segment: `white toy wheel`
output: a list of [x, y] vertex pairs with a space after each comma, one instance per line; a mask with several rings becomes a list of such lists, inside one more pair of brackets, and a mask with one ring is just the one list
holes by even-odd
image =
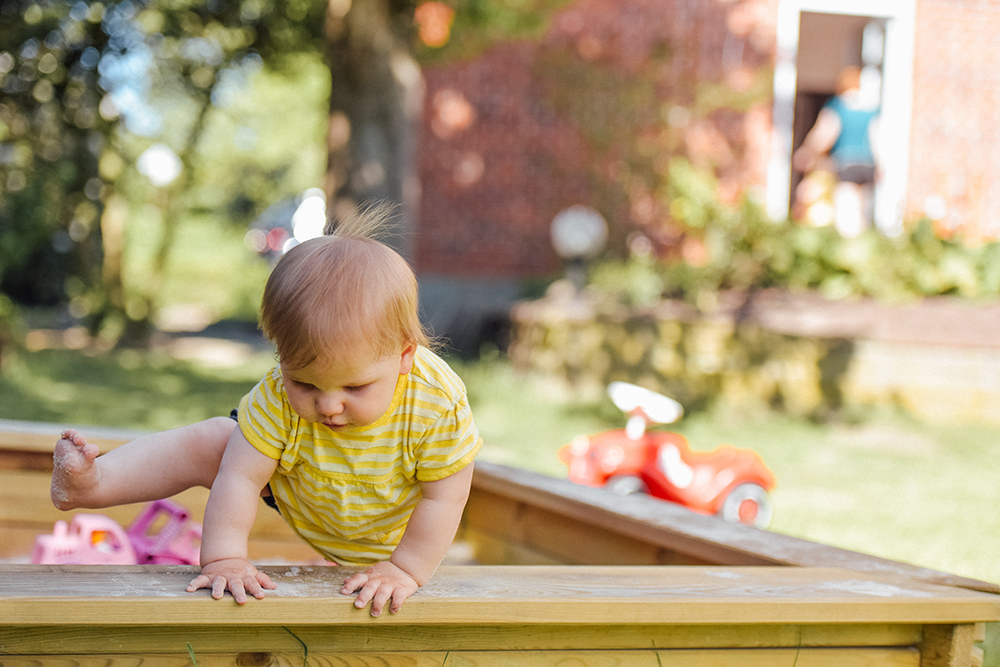
[[615, 494], [624, 496], [639, 493], [647, 493], [647, 488], [642, 479], [634, 475], [615, 475], [608, 478], [605, 484], [605, 488]]
[[724, 501], [718, 513], [720, 517], [729, 522], [736, 523], [742, 523], [759, 528], [767, 528], [773, 516], [773, 504], [767, 491], [759, 485], [754, 483], [744, 483], [733, 489]]

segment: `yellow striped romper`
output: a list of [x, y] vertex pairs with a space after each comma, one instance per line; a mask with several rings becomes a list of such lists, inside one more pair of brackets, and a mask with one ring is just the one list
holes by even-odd
[[289, 404], [279, 368], [275, 368], [239, 403], [238, 420], [243, 434], [256, 449], [279, 463], [269, 485], [279, 510], [294, 530], [325, 558], [343, 564], [364, 564], [386, 560], [399, 542], [413, 508], [421, 496], [420, 482], [445, 478], [468, 465], [481, 447], [481, 439], [473, 420], [462, 381], [437, 355], [422, 346], [417, 352], [411, 373], [399, 377], [390, 409], [373, 424], [340, 432], [300, 419]]

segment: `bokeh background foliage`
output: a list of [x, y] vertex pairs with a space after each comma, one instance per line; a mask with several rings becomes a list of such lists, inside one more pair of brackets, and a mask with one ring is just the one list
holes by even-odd
[[[354, 82], [379, 59], [430, 65], [470, 58], [503, 41], [543, 39], [548, 22], [566, 0], [455, 0], [451, 3], [374, 0], [329, 4], [314, 0], [213, 2], [151, 0], [111, 2], [5, 0], [0, 6], [0, 288], [0, 319], [12, 322], [16, 305], [68, 304], [70, 314], [104, 337], [144, 342], [166, 306], [196, 301], [206, 321], [231, 317], [253, 319], [259, 277], [267, 270], [251, 257], [230, 257], [246, 284], [220, 272], [225, 262], [205, 261], [215, 253], [225, 256], [245, 227], [270, 205], [323, 183], [328, 196], [356, 201], [394, 193], [365, 190], [365, 157], [357, 146], [332, 147], [330, 129], [343, 116], [355, 131], [386, 131], [357, 125], [365, 108], [339, 108], [330, 90], [376, 96], [380, 80]], [[765, 65], [750, 70], [739, 88], [690, 76], [670, 91], [654, 90], [655, 72], [682, 55], [664, 43], [639, 64], [615, 60], [584, 62], [568, 47], [546, 48], [536, 68], [547, 106], [576, 126], [592, 157], [594, 203], [613, 224], [609, 261], [595, 273], [595, 283], [627, 303], [645, 304], [669, 296], [699, 304], [719, 289], [817, 289], [832, 297], [867, 295], [898, 300], [938, 293], [980, 298], [1000, 294], [1000, 251], [996, 243], [969, 244], [936, 235], [929, 224], [918, 224], [896, 239], [874, 234], [844, 241], [827, 229], [767, 221], [750, 193], [740, 195], [720, 186], [720, 179], [740, 164], [736, 155], [694, 160], [683, 130], [709, 118], [721, 121], [766, 103], [771, 72]], [[180, 166], [173, 180], [152, 181], [141, 160], [152, 147], [168, 149]], [[392, 50], [350, 50], [367, 29], [374, 44], [388, 34], [397, 40]], [[406, 102], [398, 91], [374, 107], [383, 110]], [[641, 219], [647, 222], [631, 230], [615, 220]], [[406, 159], [398, 149], [385, 162]]]
[[[325, 161], [323, 138], [329, 84], [322, 61], [323, 5], [315, 2], [22, 2], [11, 0], [0, 4], [0, 229], [0, 290], [17, 302], [32, 305], [69, 304], [72, 315], [113, 336], [144, 332], [163, 299], [176, 249], [185, 227], [208, 227], [224, 235], [226, 226], [243, 227], [259, 211], [289, 192], [301, 191], [321, 179]], [[180, 169], [165, 182], [142, 165], [141, 156], [152, 146], [165, 148]], [[234, 294], [235, 307], [216, 304], [215, 316], [252, 315], [243, 296]]]
[[716, 180], [710, 170], [697, 168], [684, 158], [673, 158], [659, 194], [674, 215], [673, 220], [680, 223], [677, 242], [657, 253], [654, 244], [633, 241], [630, 257], [604, 261], [596, 267], [591, 277], [596, 288], [625, 304], [648, 306], [668, 297], [710, 306], [713, 295], [725, 290], [751, 291], [769, 288], [818, 292], [831, 299], [848, 299], [869, 296], [889, 303], [912, 302], [926, 296], [951, 295], [967, 299], [994, 299], [1000, 295], [1000, 242], [968, 242], [959, 237], [939, 236], [930, 220], [916, 220], [904, 233], [892, 238], [871, 230], [854, 239], [842, 237], [831, 227], [812, 227], [789, 221], [772, 221], [750, 196], [731, 204], [719, 200]]
[[[268, 264], [242, 247], [245, 226], [274, 203], [321, 184], [331, 200], [370, 197], [364, 163], [348, 144], [330, 145], [330, 129], [345, 120], [356, 137], [364, 108], [337, 107], [376, 59], [419, 73], [419, 65], [462, 61], [507, 40], [542, 40], [548, 20], [567, 0], [455, 0], [445, 3], [386, 0], [323, 2], [316, 0], [123, 0], [119, 2], [3, 0], [0, 7], [0, 355], [22, 339], [43, 306], [107, 341], [143, 342], [179, 308], [196, 309], [205, 325], [227, 317], [252, 321]], [[842, 240], [830, 230], [767, 220], [751, 193], [731, 193], [719, 181], [740, 162], [724, 155], [702, 162], [689, 155], [682, 130], [706, 118], [725, 119], [766, 102], [771, 74], [767, 67], [752, 71], [739, 89], [690, 77], [665, 95], [650, 85], [650, 73], [680, 55], [664, 46], [631, 70], [616, 62], [584, 64], [568, 49], [550, 48], [537, 67], [546, 109], [569, 120], [592, 156], [595, 204], [613, 224], [610, 254], [592, 273], [594, 287], [625, 305], [644, 306], [673, 297], [710, 311], [719, 291], [771, 288], [817, 290], [830, 297], [874, 296], [895, 301], [942, 293], [977, 299], [1000, 295], [1000, 245], [940, 237], [926, 222], [893, 239], [873, 233]], [[802, 422], [766, 415], [759, 420], [705, 412], [677, 425], [702, 449], [724, 440], [759, 449], [781, 479], [779, 530], [995, 580], [995, 562], [974, 561], [985, 535], [996, 534], [995, 512], [973, 513], [990, 491], [968, 482], [995, 460], [995, 432], [940, 433], [897, 419], [879, 437]], [[257, 351], [239, 368], [210, 369], [163, 352], [122, 349], [92, 357], [85, 351], [38, 349], [4, 361], [2, 416], [159, 429], [226, 412], [274, 358]], [[607, 405], [565, 400], [552, 386], [531, 387], [500, 362], [462, 367], [492, 458], [562, 475], [553, 451], [578, 432], [618, 426], [622, 418]], [[942, 523], [968, 518], [962, 550], [951, 532], [930, 544], [915, 504], [929, 498]], [[173, 179], [160, 181], [141, 159], [153, 147], [166, 147], [180, 166]], [[364, 28], [392, 43], [390, 50], [350, 50]], [[631, 206], [647, 224], [633, 230], [614, 225]], [[857, 516], [874, 514], [878, 519], [859, 531]], [[837, 508], [832, 521], [814, 520], [826, 508]], [[373, 78], [371, 88], [397, 94]], [[400, 106], [402, 96], [381, 101]]]

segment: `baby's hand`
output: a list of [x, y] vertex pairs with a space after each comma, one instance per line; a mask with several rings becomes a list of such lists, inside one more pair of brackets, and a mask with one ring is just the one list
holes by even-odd
[[374, 565], [363, 572], [353, 575], [346, 580], [341, 591], [345, 596], [358, 593], [354, 606], [362, 610], [371, 600], [371, 615], [376, 618], [380, 615], [387, 601], [391, 598], [392, 602], [389, 608], [390, 613], [398, 612], [407, 598], [417, 591], [419, 585], [409, 574], [388, 560]]
[[203, 566], [201, 574], [190, 583], [186, 590], [191, 593], [201, 588], [211, 588], [213, 599], [221, 599], [228, 588], [236, 602], [241, 605], [247, 602], [246, 591], [258, 599], [265, 598], [265, 589], [272, 590], [277, 587], [269, 576], [257, 570], [249, 561], [239, 558], [216, 560]]

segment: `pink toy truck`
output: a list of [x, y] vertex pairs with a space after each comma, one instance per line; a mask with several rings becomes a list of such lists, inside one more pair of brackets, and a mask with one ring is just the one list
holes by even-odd
[[36, 537], [31, 562], [38, 564], [136, 564], [135, 552], [126, 533], [118, 523], [104, 515], [96, 514], [76, 514], [68, 525], [64, 520], [56, 522], [52, 535], [40, 535]]
[[[199, 561], [200, 542], [202, 531], [201, 524], [190, 521], [190, 513], [184, 508], [169, 500], [157, 500], [147, 505], [128, 528], [127, 533], [136, 552], [136, 564], [176, 564], [197, 565]], [[154, 531], [155, 525], [163, 517], [165, 521], [158, 531]]]
[[30, 562], [38, 564], [170, 564], [197, 565], [199, 561], [200, 540], [202, 533], [201, 525], [190, 520], [190, 512], [170, 500], [159, 500], [147, 505], [126, 530], [111, 518], [100, 514], [76, 514], [68, 525], [64, 520], [56, 522], [52, 535], [37, 535]]

